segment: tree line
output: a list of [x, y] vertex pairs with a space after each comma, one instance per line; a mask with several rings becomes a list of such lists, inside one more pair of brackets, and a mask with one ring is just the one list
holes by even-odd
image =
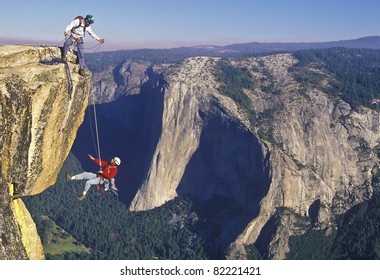
[[[310, 85], [323, 87], [320, 82], [326, 78], [331, 77], [328, 87], [324, 87], [324, 92], [343, 99], [346, 102], [354, 109], [359, 106], [363, 106], [374, 109], [379, 109], [380, 87], [380, 50], [364, 49], [330, 48], [332, 49], [303, 50], [295, 52], [294, 55], [298, 59], [298, 63], [292, 69], [299, 81], [306, 86]], [[310, 71], [310, 67], [322, 70], [321, 72]]]
[[290, 252], [287, 255], [287, 259], [327, 259], [336, 260], [361, 259], [376, 260], [380, 259], [380, 194], [375, 194], [371, 199], [355, 206], [344, 214], [336, 216], [335, 222], [332, 226], [329, 231], [323, 230], [316, 230], [311, 227], [305, 234], [291, 237], [289, 241]]

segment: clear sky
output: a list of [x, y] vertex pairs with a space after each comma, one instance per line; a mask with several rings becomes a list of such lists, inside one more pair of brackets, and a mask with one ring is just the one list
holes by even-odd
[[[78, 15], [92, 14], [96, 20], [92, 27], [95, 33], [107, 41], [100, 50], [146, 48], [164, 48], [212, 44], [217, 45], [250, 42], [314, 42], [353, 39], [366, 36], [379, 35], [380, 21], [380, 0], [374, 0], [74, 0], [0, 0], [0, 43], [21, 43], [33, 41], [43, 43], [62, 42], [64, 28]], [[87, 35], [85, 41], [88, 46], [97, 44]]]

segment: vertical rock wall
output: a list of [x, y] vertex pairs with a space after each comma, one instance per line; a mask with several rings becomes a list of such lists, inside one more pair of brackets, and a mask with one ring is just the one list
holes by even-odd
[[0, 46], [0, 165], [1, 169], [0, 180], [0, 259], [22, 259], [26, 258], [35, 259], [43, 258], [40, 241], [32, 222], [30, 215], [20, 199], [13, 200], [12, 195], [21, 196], [39, 194], [55, 182], [59, 171], [70, 150], [76, 135], [77, 130], [83, 120], [89, 93], [91, 89], [91, 76], [82, 77], [77, 74], [77, 66], [71, 63], [65, 64], [59, 62], [61, 55], [59, 48], [51, 47], [16, 46]]

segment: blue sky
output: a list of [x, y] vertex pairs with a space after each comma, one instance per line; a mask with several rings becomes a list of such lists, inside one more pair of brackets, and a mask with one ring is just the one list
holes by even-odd
[[[144, 48], [164, 48], [210, 44], [219, 45], [248, 42], [312, 42], [351, 39], [380, 34], [380, 1], [376, 0], [103, 0], [67, 0], [63, 1], [41, 0], [0, 0], [0, 43], [14, 42], [25, 43], [23, 42], [60, 43], [63, 39], [63, 30], [76, 15], [92, 14], [96, 20], [92, 28], [95, 33], [106, 40], [101, 50]], [[89, 46], [97, 44], [87, 35], [86, 42]]]

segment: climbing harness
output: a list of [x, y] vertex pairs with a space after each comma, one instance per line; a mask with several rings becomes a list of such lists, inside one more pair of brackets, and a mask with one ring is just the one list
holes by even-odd
[[110, 179], [104, 179], [104, 183], [102, 184], [98, 184], [96, 187], [97, 193], [98, 195], [102, 195], [104, 198], [108, 193], [108, 195], [118, 198], [119, 193], [117, 192], [120, 191], [116, 188], [114, 179], [108, 180]]
[[[75, 30], [81, 27], [85, 28], [84, 29], [84, 33], [83, 36], [85, 36], [86, 28], [87, 27], [84, 22], [85, 18], [84, 20], [83, 16], [78, 16], [73, 20], [79, 19], [79, 25], [76, 26], [71, 29], [71, 33], [77, 34], [76, 33], [75, 31], [77, 31]], [[83, 23], [83, 27], [82, 25]]]

